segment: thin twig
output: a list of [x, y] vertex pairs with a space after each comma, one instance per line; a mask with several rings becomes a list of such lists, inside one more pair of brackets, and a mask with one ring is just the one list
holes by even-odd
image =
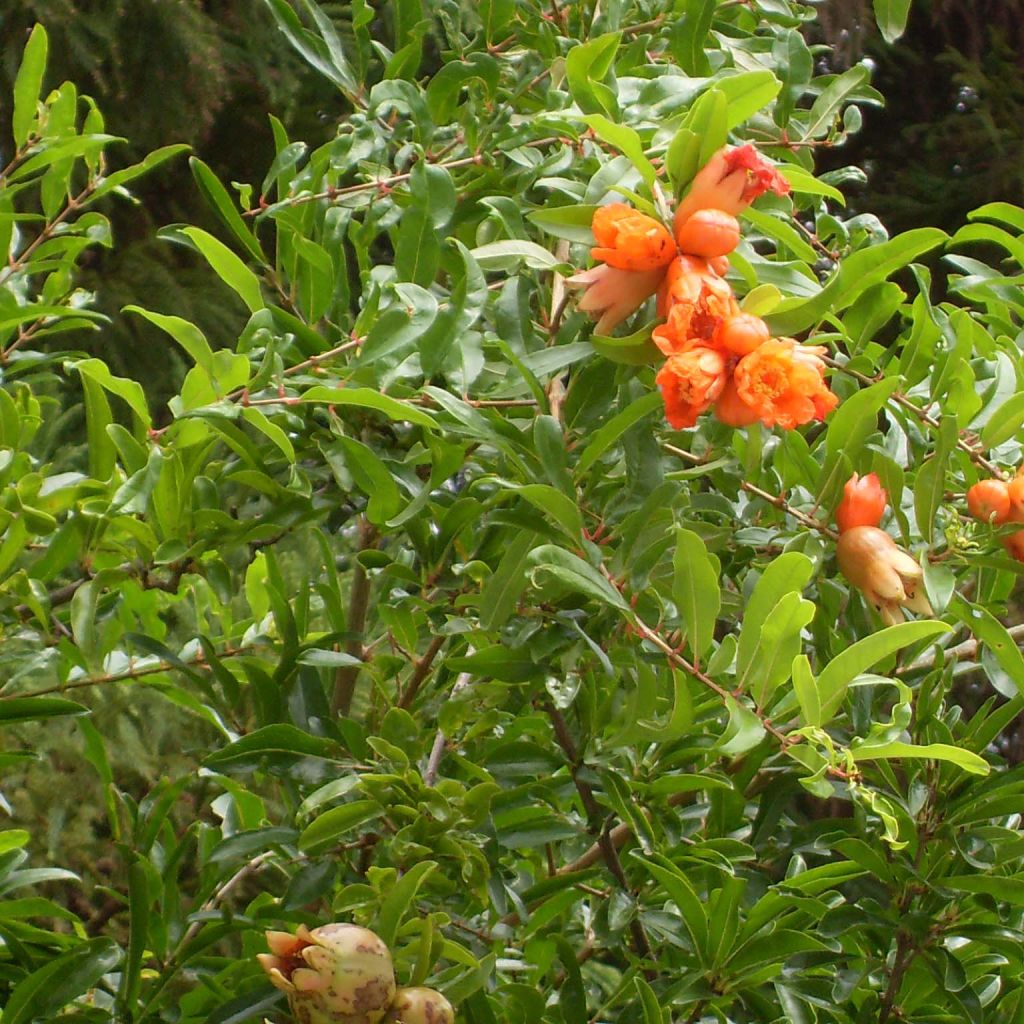
[[[423, 777], [424, 784], [430, 788], [435, 784], [446, 744], [446, 736], [440, 727], [437, 731], [425, 771]], [[469, 686], [472, 680], [472, 674], [467, 671], [459, 674], [451, 690], [450, 699]], [[473, 647], [469, 646], [466, 653], [467, 658], [475, 653]]]
[[[370, 594], [370, 580], [361, 562], [355, 556], [347, 623], [347, 631], [350, 637], [345, 652], [362, 662], [364, 655], [363, 644]], [[335, 677], [331, 708], [333, 715], [346, 717], [350, 714], [356, 680], [362, 666], [358, 664], [338, 667]], [[364, 516], [359, 523], [359, 552], [375, 546], [377, 537], [376, 531]]]
[[447, 638], [442, 635], [433, 637], [425, 652], [416, 662], [412, 673], [397, 703], [398, 708], [408, 709], [411, 705], [417, 694], [420, 687], [429, 674], [434, 660]]

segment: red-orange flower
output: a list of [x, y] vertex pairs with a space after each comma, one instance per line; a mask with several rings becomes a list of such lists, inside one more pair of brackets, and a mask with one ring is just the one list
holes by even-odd
[[717, 344], [734, 355], [742, 357], [753, 351], [770, 338], [769, 328], [764, 320], [752, 314], [740, 312], [726, 317], [720, 322], [715, 338]]
[[677, 257], [670, 263], [658, 293], [657, 311], [658, 316], [667, 318], [674, 305], [683, 303], [711, 305], [715, 316], [725, 317], [739, 312], [739, 307], [731, 288], [725, 280], [711, 269], [708, 261], [692, 256], [683, 255]]
[[694, 426], [699, 415], [707, 410], [723, 390], [728, 376], [726, 358], [720, 351], [697, 344], [678, 354], [670, 355], [656, 377], [656, 383], [661, 389], [666, 409], [666, 418], [673, 428], [680, 429]]
[[861, 477], [855, 472], [844, 486], [844, 496], [837, 507], [835, 517], [839, 532], [843, 533], [852, 528], [860, 526], [878, 527], [884, 514], [887, 501], [887, 493], [882, 487], [878, 477], [874, 472]]
[[822, 349], [815, 347], [801, 348], [792, 338], [771, 339], [740, 360], [735, 371], [738, 396], [757, 413], [762, 422], [769, 427], [777, 425], [790, 430], [815, 419], [822, 419], [839, 401], [823, 382], [824, 364], [819, 357]]
[[736, 302], [730, 296], [725, 298], [702, 280], [693, 299], [677, 299], [670, 304], [666, 321], [653, 330], [653, 340], [659, 349], [667, 356], [678, 354], [697, 344], [720, 348], [716, 338], [722, 324], [731, 315]]
[[789, 193], [790, 185], [778, 172], [753, 146], [748, 144], [740, 147], [724, 147], [715, 153], [695, 177], [688, 193], [678, 208], [674, 219], [674, 233], [678, 236], [686, 221], [697, 211], [712, 208], [735, 216], [766, 191], [770, 190], [781, 196]]
[[671, 234], [661, 223], [623, 203], [613, 203], [597, 208], [592, 219], [592, 230], [598, 245], [591, 250], [592, 257], [619, 269], [631, 271], [652, 271], [665, 266], [676, 256], [676, 246]]

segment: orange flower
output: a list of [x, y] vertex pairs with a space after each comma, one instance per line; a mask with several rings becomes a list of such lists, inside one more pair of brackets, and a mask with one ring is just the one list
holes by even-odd
[[676, 246], [671, 234], [660, 222], [622, 203], [613, 203], [597, 208], [592, 219], [592, 230], [598, 245], [591, 250], [592, 257], [618, 269], [643, 272], [656, 270], [665, 266], [676, 256]]
[[691, 256], [683, 255], [675, 258], [669, 265], [658, 294], [657, 312], [659, 316], [667, 318], [674, 304], [683, 303], [711, 305], [715, 316], [725, 317], [739, 312], [739, 306], [728, 283], [712, 270], [708, 261]]
[[913, 558], [897, 546], [888, 534], [874, 526], [863, 525], [850, 528], [840, 536], [837, 546], [837, 560], [843, 574], [879, 612], [884, 623], [891, 626], [903, 620], [900, 609], [905, 608], [923, 615], [932, 615], [933, 611], [924, 591], [922, 569]]
[[671, 355], [656, 376], [656, 383], [661, 389], [665, 403], [667, 420], [673, 428], [680, 429], [694, 426], [699, 415], [708, 409], [724, 388], [728, 376], [726, 358], [720, 351], [697, 344], [680, 353]]
[[665, 355], [680, 354], [694, 344], [701, 344], [711, 347], [720, 347], [716, 339], [722, 323], [730, 316], [735, 303], [730, 296], [726, 300], [705, 281], [701, 279], [694, 299], [677, 299], [669, 305], [667, 321], [653, 330], [653, 341]]
[[748, 426], [759, 419], [759, 413], [740, 398], [736, 387], [735, 376], [730, 376], [714, 407], [715, 416], [723, 423], [730, 427], [739, 428]]
[[713, 209], [699, 209], [684, 221], [676, 233], [676, 241], [681, 252], [698, 256], [707, 259], [725, 256], [736, 248], [740, 239], [740, 226], [735, 217], [721, 210]]
[[689, 191], [677, 210], [674, 221], [674, 232], [677, 237], [686, 221], [698, 210], [715, 209], [734, 216], [743, 210], [760, 195], [769, 190], [781, 196], [789, 193], [790, 186], [773, 165], [763, 158], [753, 146], [748, 144], [740, 147], [726, 146], [716, 152], [694, 178]]
[[886, 507], [887, 493], [881, 486], [878, 476], [873, 472], [861, 478], [855, 472], [845, 485], [843, 498], [836, 509], [835, 518], [840, 534], [852, 528], [862, 526], [879, 526]]
[[1009, 520], [1013, 522], [1024, 522], [1024, 476], [1018, 474], [1007, 486], [1010, 503]]
[[820, 358], [821, 349], [817, 347], [801, 347], [791, 338], [769, 339], [740, 360], [735, 371], [737, 391], [740, 398], [758, 413], [759, 418], [768, 428], [777, 425], [789, 430], [815, 419], [822, 419], [838, 402], [837, 397], [829, 391], [823, 380], [824, 364]]
[[970, 514], [975, 518], [986, 523], [998, 525], [1007, 522], [1010, 518], [1012, 505], [1009, 487], [1005, 481], [996, 479], [987, 479], [974, 484], [967, 492], [967, 503]]
[[649, 298], [657, 291], [665, 276], [663, 269], [640, 272], [624, 270], [603, 264], [578, 274], [566, 280], [566, 285], [586, 288], [578, 304], [579, 309], [589, 313], [598, 320], [595, 330], [598, 335], [608, 335], [614, 327], [629, 317]]

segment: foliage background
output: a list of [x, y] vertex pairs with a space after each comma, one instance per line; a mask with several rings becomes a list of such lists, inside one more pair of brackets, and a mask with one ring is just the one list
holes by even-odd
[[[18, 2], [4, 6], [4, 122], [31, 128], [37, 93], [49, 98], [34, 173], [5, 175], [0, 200], [13, 260], [0, 279], [4, 338], [2, 567], [4, 788], [13, 826], [0, 837], [3, 1024], [34, 1019], [240, 1021], [285, 1013], [254, 963], [263, 928], [357, 918], [394, 944], [401, 978], [440, 986], [468, 1020], [1015, 1021], [1020, 1013], [1019, 689], [1024, 683], [1011, 602], [1018, 573], [989, 531], [964, 521], [961, 494], [979, 477], [1020, 463], [1020, 211], [1002, 204], [960, 226], [977, 205], [1019, 197], [1014, 81], [1011, 13], [967, 7], [915, 4], [910, 34], [890, 49], [863, 4], [584, 5], [299, 4], [305, 31], [285, 3], [80, 5]], [[595, 355], [585, 318], [562, 305], [558, 273], [586, 262], [588, 210], [618, 184], [647, 193], [629, 127], [660, 168], [680, 127], [707, 139], [755, 139], [796, 174], [797, 228], [788, 201], [758, 204], [733, 279], [781, 330], [832, 344], [844, 403], [829, 424], [800, 434], [664, 429], [649, 369]], [[880, 472], [894, 500], [893, 531], [925, 559], [932, 602], [955, 629], [936, 646], [928, 624], [884, 632], [836, 573], [826, 518], [851, 470]], [[194, 148], [124, 182], [138, 199], [93, 193], [152, 150], [181, 141]], [[23, 63], [28, 28], [40, 20], [50, 35], [45, 87], [11, 104], [17, 67], [41, 74], [40, 33]], [[887, 122], [860, 55], [877, 61], [876, 87], [924, 68]], [[87, 105], [53, 90], [68, 77], [95, 97], [120, 145], [102, 138]], [[877, 5], [887, 35], [899, 34], [899, 3]]]

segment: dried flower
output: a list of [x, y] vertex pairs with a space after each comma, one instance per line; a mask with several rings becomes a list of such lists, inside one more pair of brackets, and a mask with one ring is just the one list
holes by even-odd
[[592, 257], [620, 270], [646, 272], [665, 267], [676, 255], [676, 247], [671, 234], [661, 223], [623, 203], [612, 203], [598, 208], [592, 219], [592, 230], [598, 245], [591, 250]]
[[816, 419], [822, 419], [838, 404], [838, 399], [826, 386], [823, 379], [825, 365], [819, 356], [825, 351], [821, 347], [800, 346], [790, 337], [768, 340], [738, 362], [735, 372], [737, 390], [740, 398], [757, 413], [762, 422], [769, 427], [776, 425], [791, 429]]
[[845, 485], [843, 498], [836, 509], [835, 519], [840, 533], [844, 533], [851, 528], [862, 526], [878, 527], [885, 511], [887, 500], [887, 493], [881, 486], [878, 476], [874, 472], [861, 477], [855, 472]]
[[837, 558], [841, 571], [848, 581], [860, 590], [866, 600], [875, 607], [886, 625], [894, 625], [903, 620], [901, 609], [908, 609], [919, 614], [931, 616], [933, 612], [924, 590], [922, 569], [913, 558], [897, 546], [889, 535], [876, 526], [853, 526], [842, 533], [837, 544]]
[[609, 335], [613, 328], [633, 314], [649, 298], [657, 291], [665, 276], [664, 268], [641, 272], [624, 270], [603, 264], [578, 274], [566, 280], [567, 285], [586, 289], [578, 304], [578, 308], [597, 318], [595, 330], [598, 335]]
[[384, 942], [372, 931], [352, 924], [332, 923], [310, 930], [301, 924], [294, 936], [286, 932], [270, 931], [265, 934], [271, 952], [257, 957], [275, 987], [287, 993], [292, 1013], [305, 1024], [376, 1024], [383, 1019], [397, 991], [391, 955]]

